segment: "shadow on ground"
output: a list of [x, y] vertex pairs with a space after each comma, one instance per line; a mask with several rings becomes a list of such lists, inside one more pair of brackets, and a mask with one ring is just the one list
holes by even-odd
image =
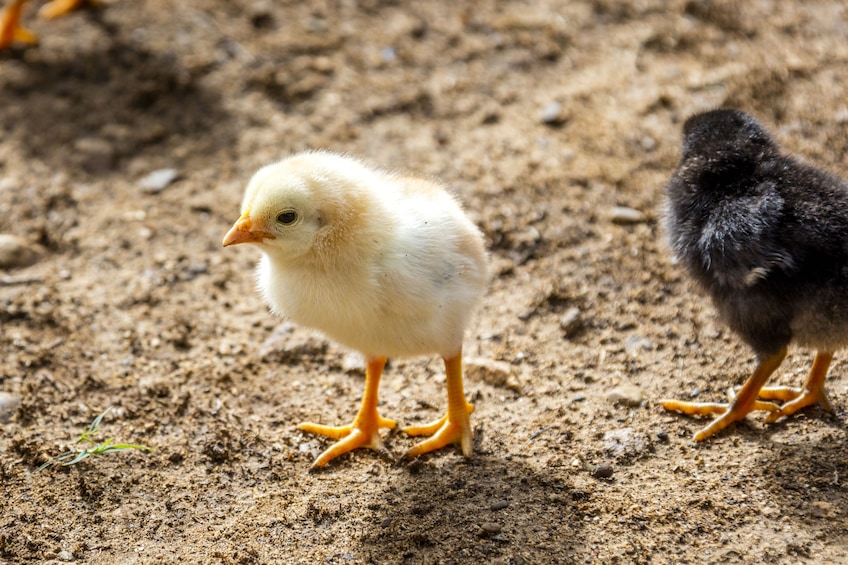
[[[0, 77], [0, 89], [3, 99], [0, 109], [0, 124], [6, 137], [17, 137], [31, 158], [43, 161], [52, 169], [102, 174], [117, 170], [127, 159], [144, 153], [166, 155], [177, 151], [177, 157], [187, 157], [178, 152], [188, 146], [194, 154], [201, 154], [230, 145], [233, 128], [224, 127], [229, 117], [221, 104], [220, 96], [198, 84], [200, 78], [182, 68], [177, 60], [120, 39], [111, 38], [83, 52], [38, 51], [17, 53], [19, 61]], [[184, 143], [190, 137], [193, 143]]]

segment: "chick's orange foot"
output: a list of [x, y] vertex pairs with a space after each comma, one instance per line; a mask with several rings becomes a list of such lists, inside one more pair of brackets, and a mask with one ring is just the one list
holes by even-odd
[[312, 465], [312, 469], [323, 467], [337, 457], [358, 448], [367, 447], [391, 459], [389, 452], [385, 447], [379, 432], [380, 427], [392, 429], [396, 427], [395, 421], [380, 417], [377, 411], [377, 404], [379, 383], [386, 361], [386, 357], [368, 359], [366, 367], [366, 376], [365, 389], [360, 410], [352, 424], [344, 426], [328, 426], [308, 422], [299, 424], [298, 428], [309, 433], [313, 433], [339, 440], [321, 453]]
[[[23, 7], [28, 0], [10, 0], [0, 16], [0, 50], [8, 48], [14, 43], [20, 43], [34, 45], [38, 43], [38, 37], [31, 31], [20, 25]], [[57, 18], [76, 10], [87, 4], [92, 6], [100, 3], [96, 0], [52, 0], [41, 7], [38, 13], [40, 17], [50, 19]]]
[[667, 410], [679, 412], [687, 415], [710, 416], [718, 416], [706, 427], [695, 434], [694, 441], [701, 441], [710, 437], [735, 422], [743, 420], [751, 412], [760, 410], [777, 413], [780, 409], [777, 405], [759, 400], [755, 401], [751, 408], [746, 410], [741, 409], [734, 403], [701, 403], [672, 400], [660, 400], [660, 404]]
[[21, 15], [22, 9], [27, 0], [11, 0], [0, 15], [0, 49], [5, 49], [17, 42], [32, 45], [39, 43], [37, 37], [34, 33], [20, 25]]
[[833, 352], [818, 352], [815, 358], [806, 382], [802, 388], [784, 387], [775, 387], [763, 388], [760, 392], [759, 397], [766, 399], [789, 401], [778, 410], [769, 415], [765, 421], [770, 424], [785, 416], [789, 416], [806, 407], [821, 404], [824, 410], [829, 413], [833, 411], [825, 389], [825, 381], [830, 364], [833, 358]]
[[313, 463], [312, 468], [320, 468], [325, 466], [332, 460], [339, 456], [358, 448], [370, 448], [390, 459], [392, 458], [390, 453], [385, 447], [379, 432], [379, 428], [393, 429], [396, 425], [394, 421], [380, 417], [376, 412], [371, 416], [362, 419], [362, 413], [351, 425], [343, 426], [326, 426], [308, 422], [300, 424], [298, 428], [304, 431], [328, 437], [339, 440], [319, 455]]
[[404, 454], [404, 458], [411, 459], [423, 454], [454, 444], [460, 445], [464, 457], [470, 457], [473, 453], [473, 433], [471, 428], [469, 415], [474, 411], [474, 405], [466, 404], [465, 413], [453, 416], [457, 419], [451, 419], [451, 414], [447, 414], [437, 421], [421, 426], [410, 426], [401, 430], [406, 434], [412, 436], [430, 435], [430, 438], [414, 446]]
[[690, 415], [719, 415], [710, 424], [695, 434], [694, 441], [703, 441], [732, 424], [743, 419], [751, 412], [757, 410], [764, 410], [774, 413], [780, 410], [778, 405], [758, 399], [764, 384], [785, 358], [787, 351], [785, 347], [775, 354], [760, 362], [753, 374], [735, 395], [732, 390], [728, 392], [731, 399], [730, 404], [718, 403], [698, 403], [673, 400], [661, 400], [660, 404], [667, 410], [680, 412]]

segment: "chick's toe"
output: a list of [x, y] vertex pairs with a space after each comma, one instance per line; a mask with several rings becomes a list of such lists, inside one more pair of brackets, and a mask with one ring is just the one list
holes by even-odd
[[[320, 468], [325, 466], [331, 461], [339, 456], [358, 448], [370, 448], [390, 458], [389, 451], [384, 445], [379, 432], [379, 427], [386, 427], [393, 428], [395, 423], [377, 416], [375, 419], [365, 418], [365, 422], [360, 416], [352, 425], [333, 427], [306, 422], [301, 424], [297, 427], [304, 431], [333, 438], [341, 438], [318, 456], [311, 466], [314, 468]], [[388, 421], [393, 425], [385, 425]]]

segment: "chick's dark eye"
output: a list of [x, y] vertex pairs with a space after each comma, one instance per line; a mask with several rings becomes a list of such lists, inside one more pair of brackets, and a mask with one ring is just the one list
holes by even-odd
[[289, 225], [293, 223], [297, 220], [297, 213], [294, 211], [288, 210], [290, 211], [285, 211], [280, 213], [277, 217], [277, 221], [281, 224], [285, 225]]

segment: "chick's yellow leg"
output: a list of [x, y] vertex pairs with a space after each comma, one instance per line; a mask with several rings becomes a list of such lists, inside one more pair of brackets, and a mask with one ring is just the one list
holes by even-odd
[[402, 431], [407, 434], [415, 436], [420, 435], [430, 435], [430, 438], [414, 446], [405, 454], [405, 458], [411, 459], [425, 453], [439, 449], [450, 444], [459, 444], [465, 457], [470, 457], [473, 452], [473, 434], [470, 424], [470, 415], [475, 408], [465, 400], [462, 371], [462, 356], [461, 351], [455, 357], [445, 358], [446, 376], [448, 395], [448, 405], [447, 414], [440, 419], [427, 425], [406, 427]]
[[22, 9], [27, 0], [11, 0], [0, 15], [0, 49], [4, 49], [10, 46], [15, 42], [19, 42], [29, 44], [35, 44], [38, 42], [37, 37], [34, 33], [20, 26]]
[[388, 451], [385, 447], [379, 432], [380, 428], [394, 428], [397, 424], [392, 420], [380, 417], [377, 411], [378, 391], [381, 375], [386, 362], [386, 357], [367, 359], [365, 390], [360, 409], [352, 424], [345, 426], [327, 426], [308, 422], [299, 424], [298, 428], [304, 431], [321, 435], [339, 440], [318, 456], [311, 468], [319, 468], [324, 466], [334, 458], [360, 447], [366, 447], [377, 451], [382, 454], [388, 455]]
[[701, 441], [711, 436], [735, 422], [744, 419], [752, 410], [766, 410], [774, 412], [780, 409], [775, 405], [758, 400], [759, 393], [766, 381], [782, 362], [786, 355], [787, 351], [785, 347], [774, 355], [760, 362], [752, 375], [747, 379], [730, 404], [706, 403], [692, 403], [673, 400], [661, 400], [660, 404], [666, 409], [692, 415], [719, 415], [709, 425], [698, 432], [694, 437], [695, 441]]
[[760, 392], [759, 396], [766, 399], [789, 400], [781, 408], [768, 416], [765, 421], [769, 423], [775, 422], [782, 417], [791, 415], [803, 408], [820, 403], [827, 412], [833, 412], [825, 390], [825, 381], [829, 367], [833, 358], [833, 352], [818, 352], [816, 356], [804, 386], [800, 389], [789, 387], [775, 387], [763, 388]]

